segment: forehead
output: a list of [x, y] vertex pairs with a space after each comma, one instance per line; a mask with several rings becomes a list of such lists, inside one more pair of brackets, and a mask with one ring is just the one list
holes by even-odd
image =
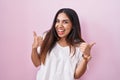
[[59, 13], [57, 17], [57, 19], [63, 20], [64, 19], [70, 20], [69, 19], [69, 17], [64, 13]]

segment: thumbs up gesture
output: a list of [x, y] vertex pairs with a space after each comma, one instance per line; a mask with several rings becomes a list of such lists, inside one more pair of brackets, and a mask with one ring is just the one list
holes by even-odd
[[36, 32], [33, 32], [34, 40], [33, 45], [32, 43], [32, 48], [37, 48], [37, 47], [42, 45], [42, 42], [43, 40], [41, 36], [37, 36]]
[[82, 57], [87, 60], [91, 59], [91, 57], [90, 53], [91, 49], [93, 46], [94, 45], [96, 44], [94, 43], [89, 43], [91, 44], [85, 43], [81, 43], [80, 45], [80, 49], [83, 54], [82, 53], [83, 56]]

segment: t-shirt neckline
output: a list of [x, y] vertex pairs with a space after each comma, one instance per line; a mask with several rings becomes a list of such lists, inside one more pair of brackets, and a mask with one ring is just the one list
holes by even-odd
[[59, 46], [61, 48], [68, 48], [70, 46], [62, 46], [57, 42], [56, 41], [57, 46]]

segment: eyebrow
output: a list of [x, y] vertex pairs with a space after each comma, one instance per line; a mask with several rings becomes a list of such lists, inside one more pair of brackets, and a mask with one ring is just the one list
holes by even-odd
[[[68, 19], [64, 19], [61, 21], [71, 21]], [[57, 18], [56, 20], [61, 20]]]

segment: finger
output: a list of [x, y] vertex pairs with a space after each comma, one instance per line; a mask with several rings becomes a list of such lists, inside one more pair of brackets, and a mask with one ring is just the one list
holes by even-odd
[[36, 32], [34, 30], [33, 32], [33, 36], [37, 36]]
[[43, 39], [40, 35], [38, 38], [38, 41], [42, 41]]
[[90, 55], [88, 58], [88, 61], [91, 60], [92, 57]]
[[43, 38], [40, 36], [37, 37], [41, 40]]
[[81, 42], [80, 47], [84, 47], [88, 45], [87, 43], [82, 43]]
[[83, 42], [79, 45], [86, 45], [88, 43]]
[[91, 47], [97, 43], [94, 42], [90, 44], [90, 48]]

